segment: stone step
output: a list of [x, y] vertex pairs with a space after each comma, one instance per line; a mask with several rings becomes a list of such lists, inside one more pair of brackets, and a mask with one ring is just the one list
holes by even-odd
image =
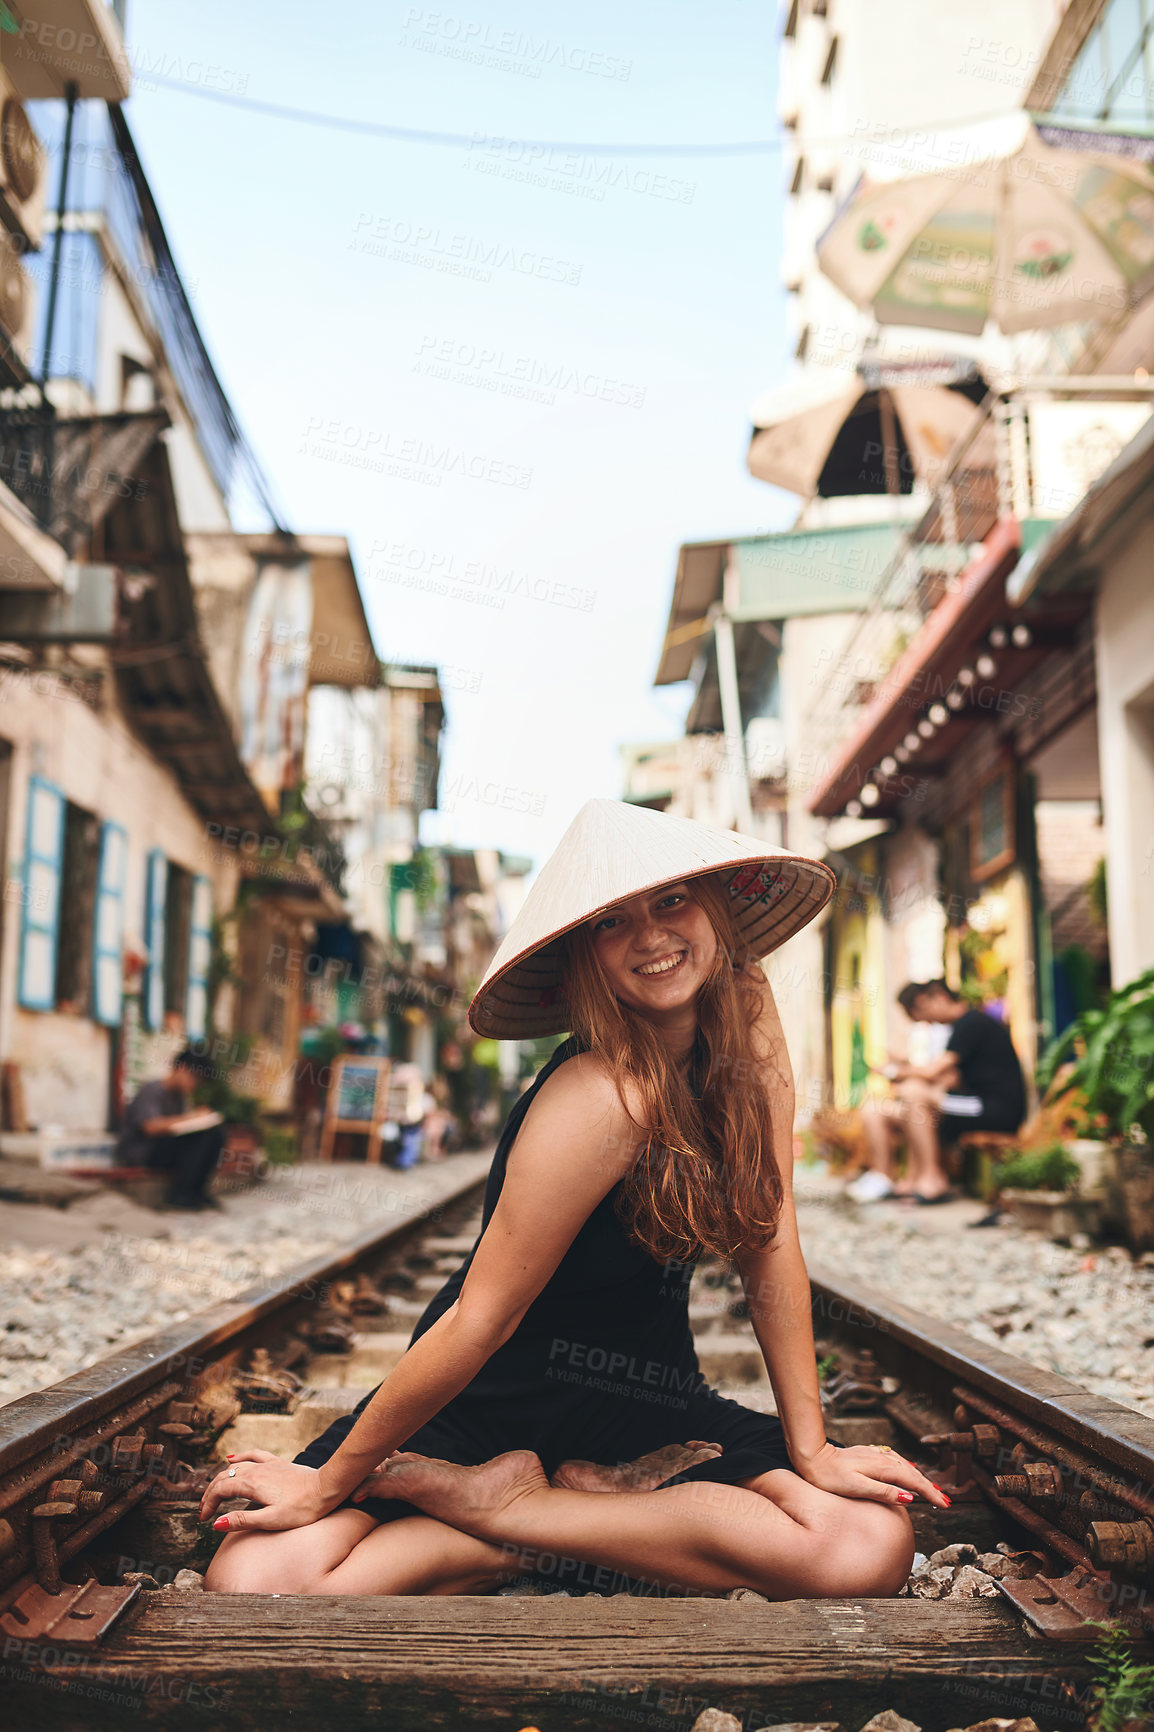
[[469, 1253], [473, 1248], [477, 1234], [467, 1235], [463, 1234], [455, 1237], [433, 1238], [423, 1241], [423, 1250], [432, 1255], [453, 1255], [459, 1258]]
[[363, 1331], [355, 1335], [351, 1351], [346, 1354], [317, 1356], [310, 1361], [305, 1380], [323, 1380], [326, 1385], [337, 1387], [353, 1386], [374, 1387], [383, 1380], [399, 1361], [408, 1347], [411, 1331]]
[[220, 1437], [218, 1447], [219, 1456], [255, 1449], [265, 1449], [289, 1460], [326, 1429], [337, 1418], [353, 1410], [362, 1398], [375, 1384], [369, 1383], [362, 1386], [320, 1387], [311, 1390], [291, 1414], [243, 1413]]
[[750, 1331], [741, 1333], [716, 1331], [706, 1334], [696, 1343], [697, 1355], [702, 1370], [710, 1384], [722, 1382], [733, 1383], [768, 1384], [762, 1353]]

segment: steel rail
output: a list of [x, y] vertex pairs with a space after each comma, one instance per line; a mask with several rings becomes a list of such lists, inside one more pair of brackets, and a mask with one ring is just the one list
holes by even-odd
[[474, 1173], [437, 1198], [415, 1203], [384, 1228], [378, 1227], [199, 1312], [105, 1358], [42, 1391], [30, 1393], [0, 1408], [0, 1500], [4, 1480], [49, 1444], [97, 1426], [110, 1410], [133, 1402], [178, 1373], [190, 1380], [214, 1362], [243, 1347], [245, 1337], [261, 1324], [276, 1321], [297, 1302], [316, 1303], [334, 1282], [399, 1246], [422, 1229], [427, 1231], [445, 1212], [483, 1190], [485, 1178]]

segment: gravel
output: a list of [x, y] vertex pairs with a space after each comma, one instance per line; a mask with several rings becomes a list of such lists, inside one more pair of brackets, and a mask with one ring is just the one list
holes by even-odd
[[[112, 1352], [365, 1231], [447, 1187], [469, 1161], [481, 1176], [488, 1157], [473, 1154], [407, 1173], [361, 1167], [275, 1169], [267, 1183], [251, 1192], [227, 1196], [223, 1213], [197, 1216], [157, 1215], [108, 1197], [99, 1216], [85, 1202], [63, 1211], [22, 1204], [0, 1206], [0, 1404], [52, 1384]], [[893, 1204], [854, 1205], [843, 1199], [840, 1183], [800, 1167], [796, 1187], [803, 1248], [810, 1261], [897, 1298], [913, 1311], [947, 1319], [992, 1344], [1154, 1418], [1154, 1258], [1133, 1260], [1123, 1248], [1070, 1249], [1012, 1225], [970, 1232], [964, 1223], [981, 1215], [981, 1204], [961, 1203], [907, 1213]], [[70, 1227], [74, 1242], [63, 1246], [36, 1242], [38, 1222]]]
[[[121, 1197], [100, 1193], [96, 1213], [83, 1201], [64, 1211], [25, 1204], [0, 1205], [0, 1404], [45, 1388], [124, 1347], [414, 1209], [419, 1200], [438, 1197], [466, 1173], [484, 1176], [489, 1156], [464, 1155], [403, 1174], [388, 1168], [309, 1166], [297, 1169], [274, 1169], [267, 1182], [250, 1191], [225, 1196], [221, 1213], [171, 1214], [137, 1208]], [[70, 1241], [62, 1245], [36, 1243], [43, 1230]]]
[[1071, 1248], [1009, 1223], [973, 1231], [966, 1224], [985, 1213], [980, 1203], [959, 1202], [932, 1209], [907, 1209], [890, 1202], [859, 1206], [843, 1198], [840, 1185], [800, 1170], [796, 1184], [802, 1248], [810, 1262], [890, 1296], [915, 1312], [946, 1319], [984, 1342], [1154, 1418], [1154, 1257], [1134, 1258], [1120, 1246]]

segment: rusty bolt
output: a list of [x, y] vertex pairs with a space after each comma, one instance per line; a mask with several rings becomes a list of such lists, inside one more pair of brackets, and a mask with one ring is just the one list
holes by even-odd
[[141, 1453], [143, 1460], [147, 1462], [160, 1461], [164, 1459], [166, 1452], [165, 1445], [153, 1442], [146, 1442], [143, 1446]]
[[1065, 1494], [1061, 1471], [1048, 1462], [1037, 1463], [1025, 1463], [1019, 1472], [994, 1477], [995, 1490], [999, 1496], [1031, 1500], [1045, 1501], [1059, 1499]]
[[1131, 1522], [1093, 1522], [1087, 1529], [1085, 1542], [1093, 1562], [1101, 1568], [1121, 1568], [1125, 1570], [1140, 1571], [1154, 1564], [1154, 1525], [1144, 1519]]
[[58, 1555], [52, 1525], [56, 1518], [76, 1515], [77, 1505], [70, 1501], [50, 1501], [33, 1509], [32, 1516], [32, 1530], [37, 1579], [40, 1587], [48, 1593], [59, 1593], [61, 1586]]
[[170, 1422], [159, 1425], [158, 1430], [160, 1436], [182, 1439], [193, 1435], [193, 1428], [188, 1424], [176, 1422]]
[[17, 1549], [17, 1540], [15, 1531], [10, 1523], [6, 1520], [0, 1520], [0, 1557], [5, 1557]]
[[144, 1433], [129, 1436], [119, 1436], [112, 1441], [111, 1464], [114, 1472], [133, 1474], [139, 1473], [141, 1468], [142, 1453], [145, 1443]]
[[48, 1492], [48, 1501], [54, 1504], [70, 1503], [75, 1504], [83, 1487], [80, 1479], [62, 1479], [51, 1482]]
[[996, 1426], [975, 1423], [970, 1429], [940, 1434], [930, 1434], [921, 1438], [921, 1443], [928, 1446], [944, 1447], [984, 1457], [994, 1456], [1000, 1445], [1000, 1436]]

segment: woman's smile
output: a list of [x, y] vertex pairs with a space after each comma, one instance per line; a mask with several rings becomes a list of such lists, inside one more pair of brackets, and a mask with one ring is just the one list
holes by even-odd
[[679, 969], [688, 954], [688, 950], [681, 949], [666, 955], [658, 960], [639, 965], [632, 972], [647, 977], [668, 975]]
[[614, 904], [590, 921], [594, 946], [611, 987], [621, 1001], [659, 1020], [671, 1036], [676, 1033], [683, 1044], [691, 1045], [696, 1022], [695, 1004], [716, 957], [717, 939], [704, 909], [693, 895], [690, 885], [682, 881]]

